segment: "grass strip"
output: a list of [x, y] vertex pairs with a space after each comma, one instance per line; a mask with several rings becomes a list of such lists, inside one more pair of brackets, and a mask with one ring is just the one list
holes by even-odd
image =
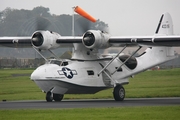
[[117, 120], [121, 119], [130, 120], [142, 120], [147, 119], [152, 120], [179, 120], [180, 116], [180, 106], [156, 106], [154, 107], [130, 107], [110, 108], [92, 108], [64, 109], [33, 109], [13, 110], [0, 110], [0, 119], [3, 120], [7, 119], [10, 120], [18, 120], [22, 119], [27, 120], [32, 120], [36, 119], [40, 120], [59, 119], [66, 120], [68, 119], [77, 120], [75, 119], [82, 120], [86, 119], [91, 120], [97, 119], [100, 120], [112, 120], [110, 119]]

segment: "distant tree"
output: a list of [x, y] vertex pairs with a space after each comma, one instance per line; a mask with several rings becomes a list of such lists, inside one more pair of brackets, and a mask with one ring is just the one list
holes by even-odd
[[32, 14], [35, 16], [49, 17], [51, 17], [50, 10], [49, 8], [44, 8], [46, 7], [38, 6], [40, 7], [36, 7], [32, 10]]

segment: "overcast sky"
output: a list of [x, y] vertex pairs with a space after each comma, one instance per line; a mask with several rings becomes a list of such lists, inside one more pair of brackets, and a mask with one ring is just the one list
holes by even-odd
[[103, 21], [109, 25], [110, 29], [110, 33], [113, 35], [119, 36], [134, 35], [153, 35], [156, 29], [159, 20], [162, 13], [167, 12], [171, 14], [173, 21], [174, 29], [174, 33], [176, 34], [180, 34], [180, 0], [1, 0], [0, 3], [0, 11], [4, 10], [7, 7], [15, 8], [16, 9], [27, 9], [32, 10], [34, 7], [41, 6], [50, 8], [50, 13], [59, 15], [62, 14], [72, 14], [72, 7], [76, 6], [80, 6], [82, 8], [94, 17]]

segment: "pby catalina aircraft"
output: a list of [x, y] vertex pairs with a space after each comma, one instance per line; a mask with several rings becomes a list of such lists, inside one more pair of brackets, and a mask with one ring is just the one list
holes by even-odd
[[[0, 45], [4, 46], [15, 47], [19, 45], [23, 45], [26, 47], [31, 46], [40, 54], [39, 50], [48, 50], [52, 52], [51, 50], [61, 47], [74, 47], [73, 53], [71, 59], [54, 59], [48, 60], [43, 56], [47, 62], [43, 65], [38, 67], [31, 75], [31, 79], [40, 87], [40, 89], [46, 93], [46, 99], [48, 102], [55, 101], [62, 101], [64, 94], [93, 94], [99, 91], [110, 88], [114, 88], [113, 93], [114, 99], [117, 101], [123, 101], [125, 97], [125, 90], [123, 86], [124, 85], [129, 83], [128, 78], [136, 74], [144, 71], [157, 65], [168, 61], [178, 57], [177, 56], [173, 48], [174, 47], [180, 46], [180, 36], [173, 35], [173, 26], [171, 17], [169, 13], [164, 13], [161, 17], [158, 25], [154, 35], [150, 36], [115, 36], [117, 37], [110, 36], [107, 32], [98, 30], [89, 30], [84, 33], [82, 37], [76, 36], [62, 36], [57, 33], [50, 31], [45, 31], [39, 30], [34, 32], [31, 37], [0, 37]], [[98, 54], [98, 49], [105, 49], [112, 47], [120, 47], [121, 49], [116, 56], [107, 56], [103, 57]], [[132, 47], [134, 46], [138, 46], [137, 50], [131, 55], [119, 55], [128, 47]], [[94, 22], [97, 21], [84, 11], [77, 6], [74, 10], [80, 14]], [[144, 53], [137, 57], [134, 57], [134, 54], [138, 52], [143, 46], [149, 47], [144, 51]]]

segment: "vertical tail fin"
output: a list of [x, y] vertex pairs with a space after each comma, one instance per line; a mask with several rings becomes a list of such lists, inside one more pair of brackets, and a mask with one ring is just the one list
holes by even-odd
[[169, 13], [164, 13], [164, 15], [163, 13], [161, 17], [157, 28], [155, 34], [169, 35], [173, 35], [173, 24], [172, 19]]

